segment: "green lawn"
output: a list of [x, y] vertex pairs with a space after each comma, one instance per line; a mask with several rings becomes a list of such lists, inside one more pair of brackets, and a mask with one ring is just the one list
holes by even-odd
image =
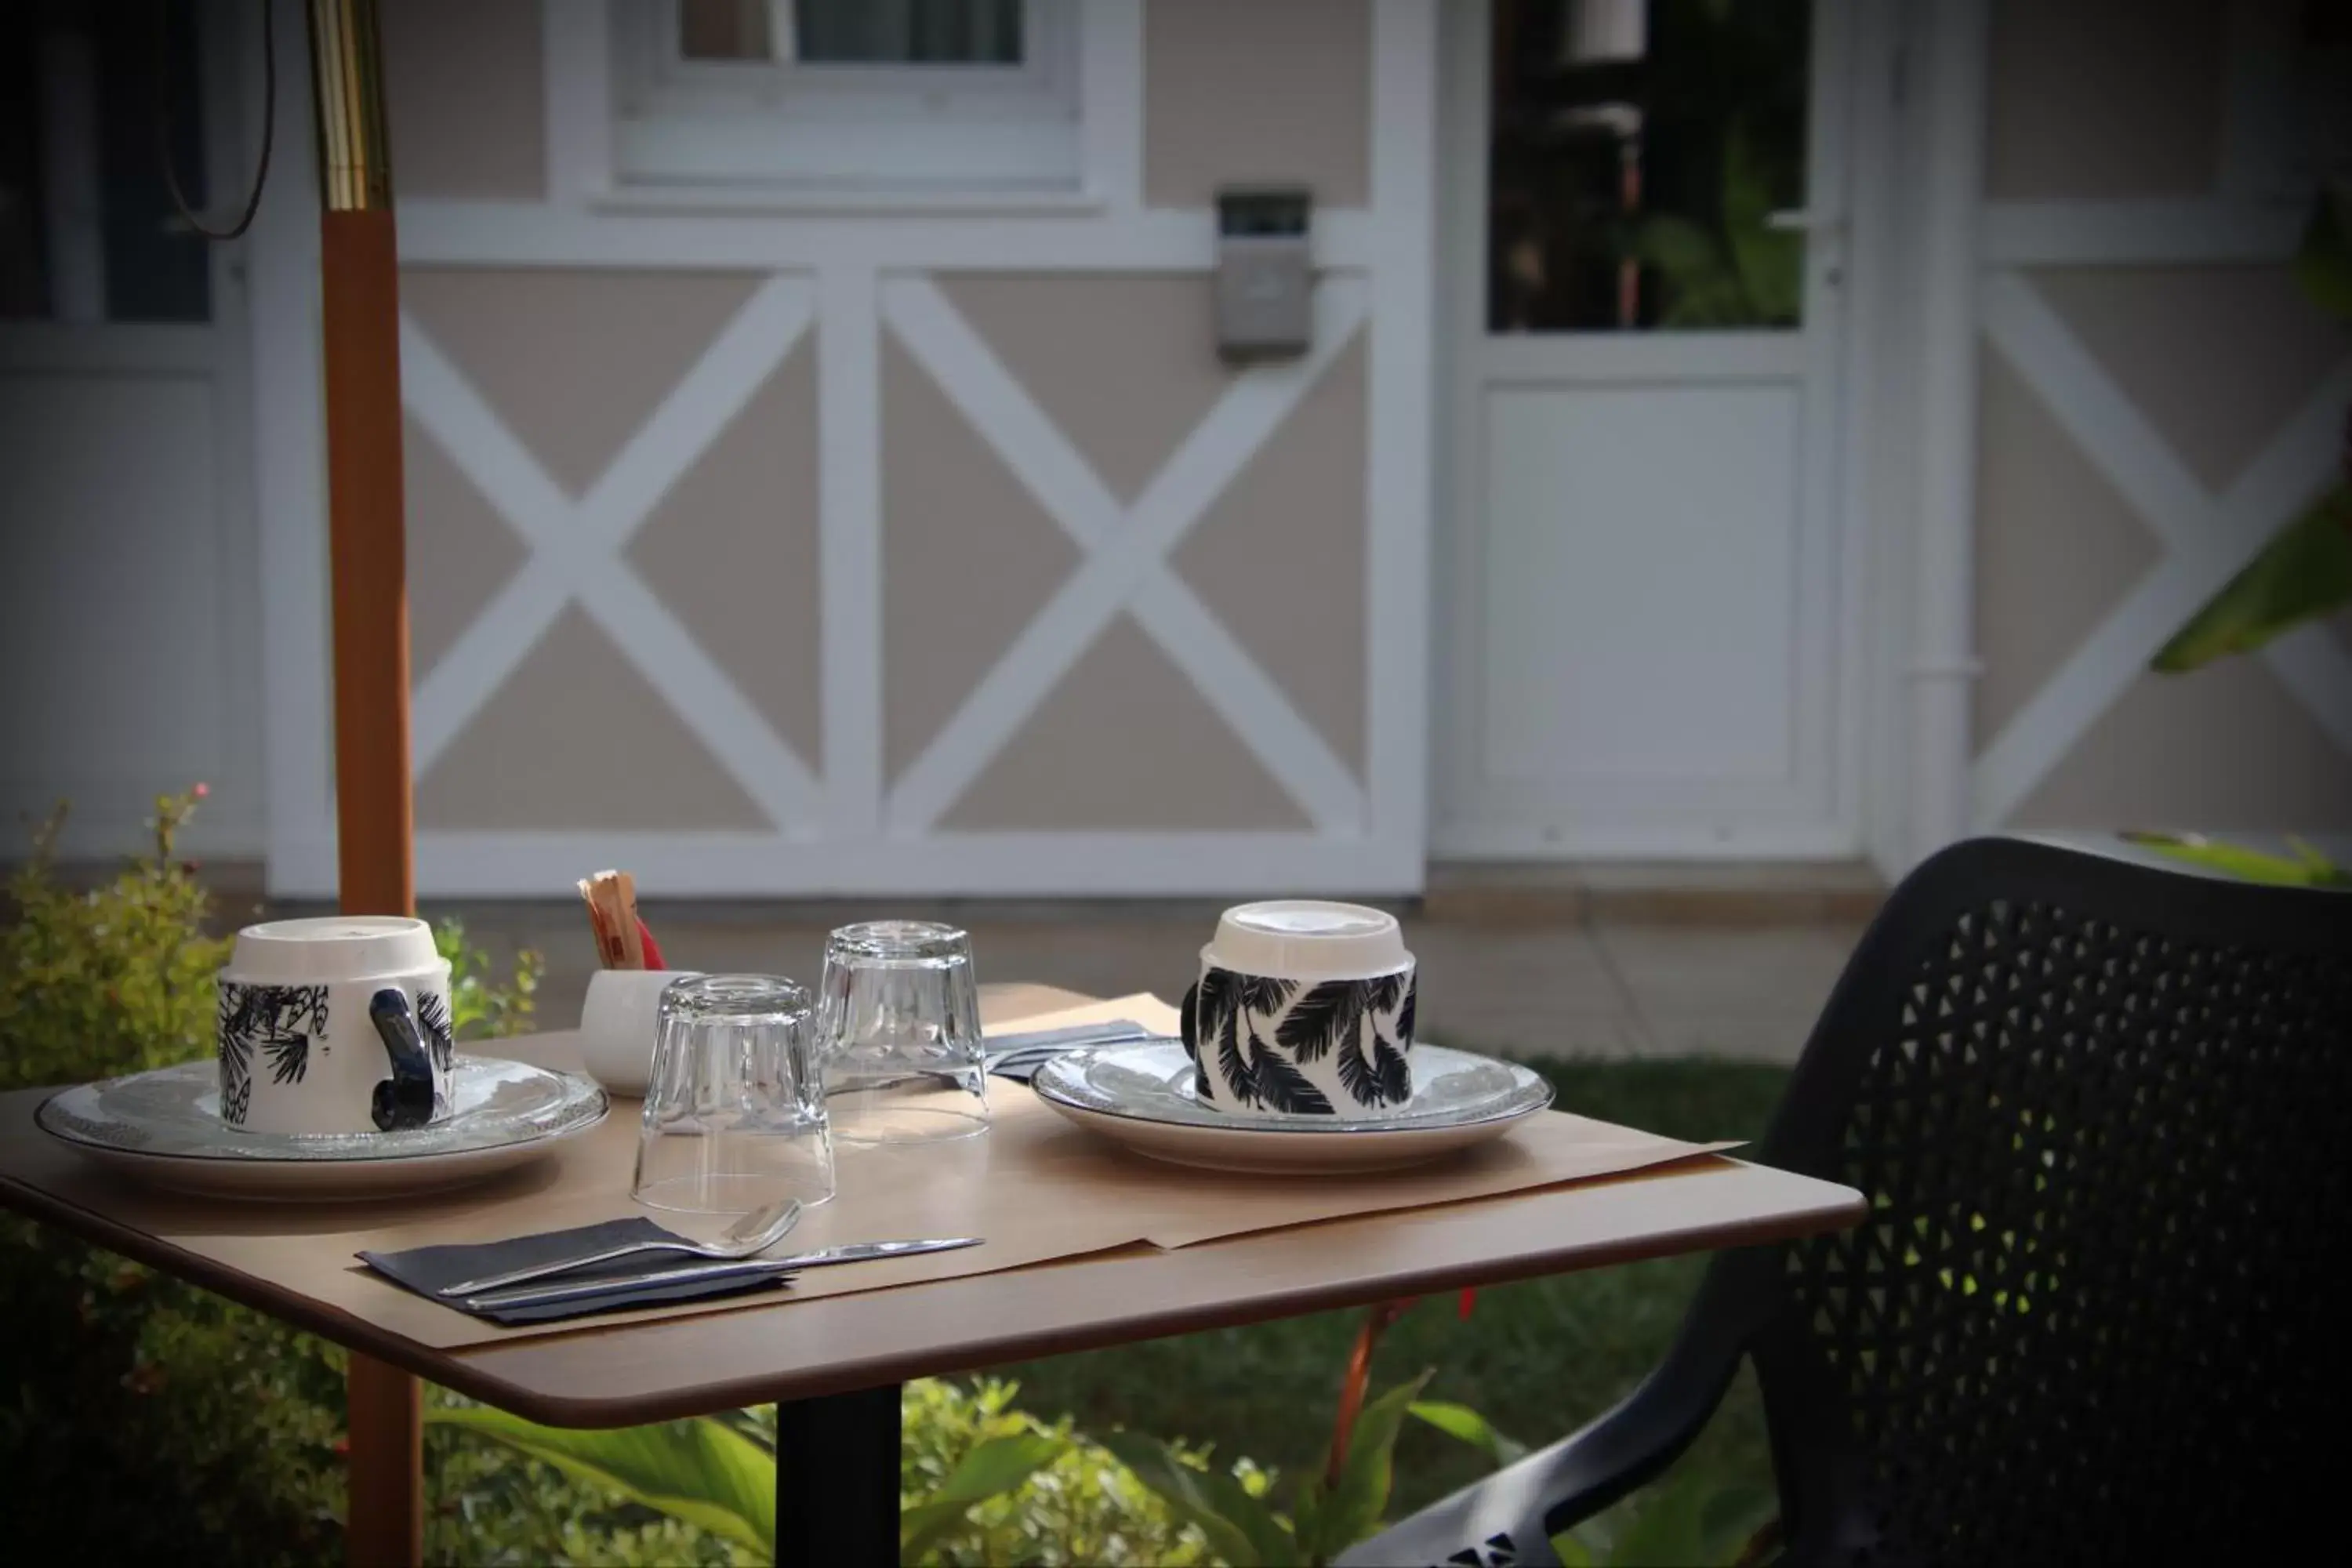
[[[1375, 1388], [1436, 1367], [1427, 1396], [1474, 1405], [1506, 1434], [1534, 1446], [1566, 1435], [1616, 1401], [1657, 1362], [1672, 1338], [1706, 1260], [1679, 1258], [1483, 1289], [1470, 1321], [1459, 1321], [1454, 1298], [1426, 1300], [1387, 1335], [1375, 1363]], [[1070, 1411], [1084, 1428], [1128, 1427], [1213, 1442], [1224, 1456], [1245, 1454], [1290, 1476], [1314, 1469], [1326, 1451], [1334, 1393], [1362, 1313], [1351, 1310], [1023, 1363], [1000, 1369], [1022, 1384], [1021, 1404], [1042, 1414]], [[1789, 1075], [1778, 1067], [1700, 1060], [1643, 1061], [1560, 1060], [1533, 1063], [1556, 1084], [1561, 1109], [1696, 1141], [1759, 1135]], [[1704, 1489], [1770, 1485], [1760, 1406], [1746, 1373], [1669, 1484]], [[1475, 1478], [1485, 1467], [1467, 1448], [1414, 1423], [1401, 1444], [1394, 1518]], [[1614, 1509], [1600, 1533], [1622, 1534], [1660, 1488]]]

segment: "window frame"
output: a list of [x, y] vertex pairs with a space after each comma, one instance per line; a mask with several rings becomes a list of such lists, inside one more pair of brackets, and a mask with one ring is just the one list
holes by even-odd
[[615, 5], [604, 14], [611, 60], [607, 100], [612, 193], [663, 199], [721, 196], [764, 205], [827, 197], [899, 198], [1079, 196], [1087, 186], [1084, 41], [1088, 7], [1075, 0], [1024, 0], [1024, 61], [1019, 66], [882, 66], [688, 60], [680, 52], [677, 0]]

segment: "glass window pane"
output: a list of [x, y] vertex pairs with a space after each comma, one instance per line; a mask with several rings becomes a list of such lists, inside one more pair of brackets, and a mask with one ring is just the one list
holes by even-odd
[[680, 47], [684, 58], [702, 60], [789, 60], [810, 64], [1020, 65], [1024, 60], [1023, 0], [793, 0], [787, 14], [792, 35], [779, 48], [772, 0], [682, 0], [679, 9]]
[[1019, 65], [1023, 61], [1022, 0], [795, 0], [796, 58], [808, 63], [873, 63]]
[[[159, 161], [156, 131], [159, 89], [155, 10], [142, 6], [92, 8], [104, 19], [98, 29], [100, 147], [108, 319], [121, 321], [202, 321], [209, 319], [210, 244], [187, 227], [172, 201]], [[190, 208], [215, 226], [224, 226], [231, 216], [209, 213], [198, 77], [198, 42], [194, 5], [182, 0], [169, 6], [165, 69], [169, 73], [167, 141], [181, 190]]]
[[40, 317], [48, 313], [46, 271], [46, 237], [42, 219], [37, 58], [29, 16], [19, 14], [0, 24], [0, 319]]
[[1489, 160], [1488, 320], [1494, 332], [1793, 327], [1801, 315], [1803, 236], [1769, 227], [1769, 214], [1802, 205], [1811, 0], [1499, 0], [1495, 8]]
[[[210, 268], [205, 242], [190, 230], [172, 205], [158, 161], [157, 12], [148, 6], [31, 7], [0, 13], [0, 318], [58, 317], [78, 321], [205, 321], [210, 319]], [[183, 0], [167, 7], [164, 47], [170, 84], [168, 140], [188, 202], [200, 212], [206, 199], [194, 6]]]
[[680, 55], [688, 60], [767, 61], [772, 58], [768, 0], [682, 0], [679, 8]]

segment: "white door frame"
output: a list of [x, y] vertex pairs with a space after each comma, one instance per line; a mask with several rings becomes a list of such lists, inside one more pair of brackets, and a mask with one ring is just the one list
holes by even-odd
[[[1484, 332], [1487, 0], [1447, 6], [1441, 122], [1446, 199], [1441, 219], [1440, 305], [1445, 385], [1441, 403], [1440, 478], [1452, 524], [1438, 565], [1439, 729], [1433, 837], [1435, 853], [1467, 858], [1848, 858], [1876, 847], [1882, 788], [1905, 789], [1906, 770], [1883, 766], [1877, 752], [1885, 738], [1875, 674], [1890, 627], [1868, 609], [1904, 586], [1878, 576], [1908, 553], [1909, 506], [1888, 503], [1886, 436], [1900, 436], [1873, 405], [1906, 368], [1893, 362], [1903, 342], [1887, 331], [1890, 295], [1914, 280], [1916, 263], [1896, 247], [1903, 182], [1895, 96], [1908, 7], [1818, 0], [1811, 136], [1842, 132], [1844, 195], [1809, 191], [1809, 202], [1841, 208], [1843, 281], [1835, 301], [1833, 394], [1809, 400], [1805, 417], [1832, 419], [1835, 435], [1809, 444], [1808, 506], [1823, 509], [1831, 520], [1805, 564], [1819, 595], [1812, 658], [1826, 660], [1820, 711], [1804, 717], [1811, 755], [1828, 759], [1820, 777], [1797, 781], [1769, 814], [1748, 808], [1738, 832], [1726, 836], [1708, 803], [1597, 833], [1546, 836], [1531, 822], [1513, 829], [1466, 819], [1465, 777], [1476, 753], [1476, 607], [1473, 598], [1484, 522], [1483, 476], [1477, 456], [1479, 389], [1494, 369], [1508, 373], [1514, 343], [1481, 345]], [[1801, 349], [1758, 335], [1748, 342], [1717, 342], [1710, 349], [1777, 364]], [[1621, 369], [1607, 338], [1581, 341], [1579, 354], [1598, 379]], [[1820, 268], [1808, 269], [1807, 320], [1824, 307]], [[1677, 346], [1653, 339], [1639, 346], [1652, 355], [1674, 355]]]

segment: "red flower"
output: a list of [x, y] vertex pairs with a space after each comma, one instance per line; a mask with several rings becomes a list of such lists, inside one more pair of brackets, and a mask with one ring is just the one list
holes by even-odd
[[1459, 1291], [1457, 1306], [1457, 1316], [1459, 1321], [1466, 1321], [1471, 1319], [1477, 1293], [1475, 1288], [1469, 1288]]

